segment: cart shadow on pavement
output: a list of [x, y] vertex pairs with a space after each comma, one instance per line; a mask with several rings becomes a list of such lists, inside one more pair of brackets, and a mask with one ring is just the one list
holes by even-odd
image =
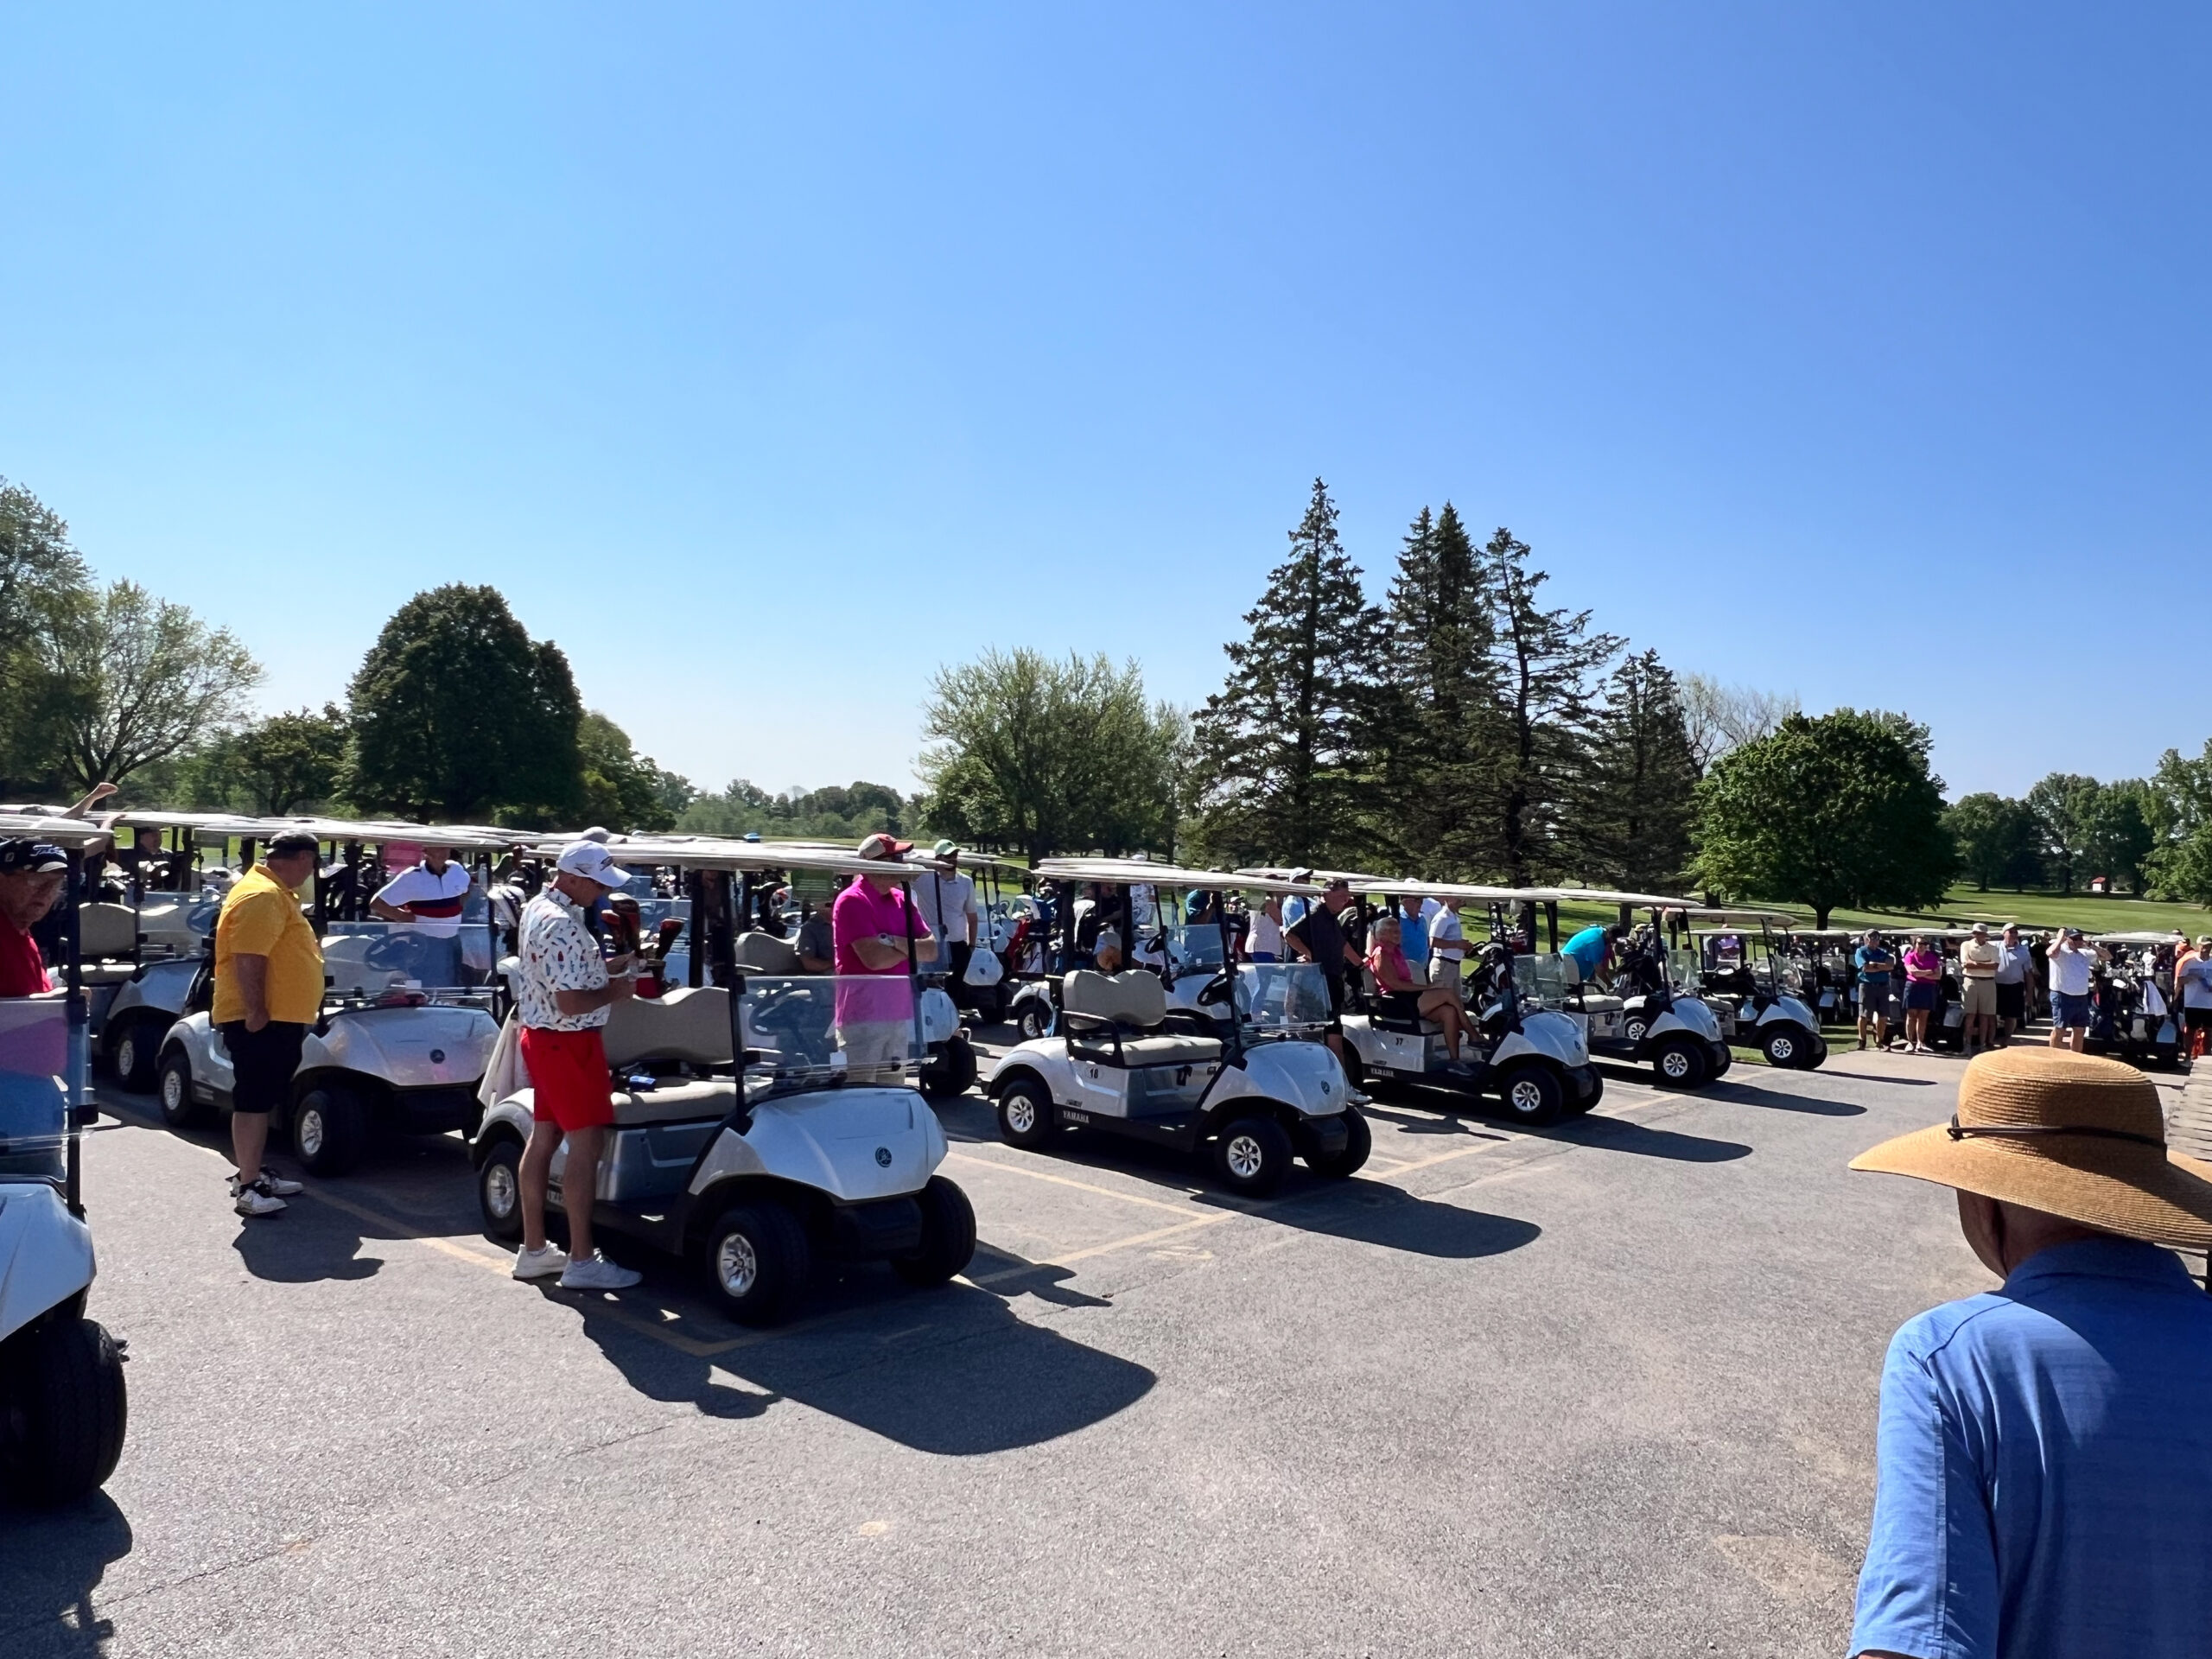
[[[1311, 1187], [1270, 1204], [1256, 1217], [1311, 1233], [1439, 1259], [1469, 1260], [1503, 1254], [1533, 1243], [1542, 1232], [1539, 1226], [1525, 1220], [1420, 1198], [1391, 1183], [1354, 1178]], [[1221, 1194], [1201, 1192], [1195, 1201], [1210, 1207], [1246, 1210], [1247, 1205]]]
[[1715, 1163], [1731, 1161], [1751, 1155], [1753, 1148], [1747, 1144], [1650, 1127], [1631, 1120], [1594, 1114], [1572, 1119], [1529, 1133], [1535, 1137], [1605, 1150], [1693, 1163]]
[[1469, 1122], [1470, 1115], [1448, 1108], [1437, 1108], [1422, 1110], [1397, 1110], [1380, 1105], [1372, 1093], [1358, 1108], [1364, 1117], [1389, 1122], [1404, 1133], [1419, 1135], [1462, 1135], [1497, 1141], [1507, 1141], [1510, 1136], [1479, 1121]]
[[1843, 1117], [1866, 1115], [1866, 1107], [1852, 1103], [1799, 1095], [1744, 1082], [1725, 1079], [1708, 1084], [1699, 1094], [1698, 1098], [1770, 1108], [1823, 1116]]
[[639, 1316], [661, 1298], [582, 1300], [582, 1329], [634, 1389], [657, 1401], [692, 1405], [703, 1414], [729, 1419], [753, 1419], [786, 1400], [919, 1451], [944, 1456], [970, 1456], [1039, 1444], [1090, 1427], [1127, 1408], [1153, 1389], [1154, 1372], [1016, 1317], [1004, 1295], [957, 1282], [923, 1293], [906, 1288], [884, 1268], [849, 1270], [835, 1286], [821, 1287], [826, 1313], [782, 1330], [735, 1334], [725, 1344], [671, 1344], [654, 1336]]
[[105, 1654], [114, 1632], [111, 1622], [99, 1617], [93, 1600], [109, 1565], [128, 1554], [134, 1543], [132, 1530], [119, 1508], [105, 1492], [99, 1492], [58, 1512], [29, 1510], [0, 1504], [0, 1650], [16, 1659], [76, 1659]]

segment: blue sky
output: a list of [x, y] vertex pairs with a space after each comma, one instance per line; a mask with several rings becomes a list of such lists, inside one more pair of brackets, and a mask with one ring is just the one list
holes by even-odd
[[993, 643], [1135, 655], [1157, 695], [1197, 702], [1319, 474], [1378, 592], [1407, 519], [1449, 497], [1479, 530], [1510, 524], [1553, 573], [1553, 593], [1686, 670], [1927, 719], [1952, 788], [2019, 789], [2052, 768], [2128, 776], [2212, 732], [2182, 664], [2207, 633], [2209, 11], [2024, 5], [1230, 7], [30, 8], [0, 10], [10, 96], [0, 103], [0, 315], [9, 321], [0, 468], [60, 511], [101, 574], [137, 577], [237, 630], [267, 664], [266, 707], [334, 698], [393, 607], [438, 581], [493, 582], [645, 749], [704, 784], [906, 780], [930, 674]]

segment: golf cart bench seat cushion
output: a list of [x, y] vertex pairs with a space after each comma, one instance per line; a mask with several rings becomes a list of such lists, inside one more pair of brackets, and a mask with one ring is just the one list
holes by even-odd
[[638, 1093], [618, 1086], [612, 1096], [614, 1117], [618, 1128], [726, 1116], [737, 1102], [737, 1080], [733, 1077], [691, 1080]]
[[1162, 1034], [1122, 1039], [1120, 1047], [1122, 1064], [1127, 1067], [1184, 1065], [1211, 1063], [1220, 1058], [1224, 1045], [1217, 1039], [1183, 1034]]
[[1418, 1017], [1406, 1017], [1389, 1011], [1388, 1001], [1371, 969], [1363, 966], [1358, 969], [1363, 988], [1370, 999], [1371, 1024], [1377, 1029], [1411, 1034], [1430, 1035], [1441, 1033], [1440, 1023]]
[[732, 1064], [729, 992], [720, 986], [677, 988], [657, 999], [631, 998], [613, 1004], [603, 1034], [609, 1066], [619, 1067], [654, 1060], [680, 1061], [700, 1066], [724, 1066]]
[[1578, 1006], [1582, 1011], [1593, 1014], [1618, 1012], [1624, 1008], [1625, 1003], [1622, 998], [1610, 995], [1584, 993]]
[[138, 913], [127, 905], [102, 902], [83, 905], [78, 912], [79, 956], [84, 958], [130, 957], [136, 950], [138, 938]]
[[804, 973], [795, 944], [757, 930], [740, 933], [734, 941], [733, 958], [737, 967], [771, 976], [796, 976]]
[[1148, 1031], [1158, 1027], [1166, 1015], [1166, 988], [1158, 975], [1131, 968], [1112, 976], [1093, 970], [1078, 969], [1065, 975], [1062, 986], [1062, 1007], [1071, 1013], [1114, 1021], [1116, 1025]]

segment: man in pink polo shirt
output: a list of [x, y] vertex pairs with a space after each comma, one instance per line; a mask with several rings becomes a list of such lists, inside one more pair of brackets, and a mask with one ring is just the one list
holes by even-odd
[[836, 992], [836, 1020], [849, 1082], [896, 1084], [902, 1081], [913, 1037], [913, 1001], [909, 973], [909, 939], [915, 961], [931, 956], [931, 937], [905, 886], [912, 870], [899, 861], [912, 844], [878, 833], [861, 842], [858, 855], [886, 863], [885, 874], [858, 876], [834, 903], [831, 914], [835, 969], [840, 980]]

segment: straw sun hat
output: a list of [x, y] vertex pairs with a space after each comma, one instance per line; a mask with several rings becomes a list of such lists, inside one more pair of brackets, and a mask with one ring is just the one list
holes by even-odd
[[2141, 1240], [2192, 1249], [2212, 1248], [2212, 1165], [2167, 1150], [2158, 1090], [2143, 1074], [2118, 1061], [2049, 1049], [2023, 1047], [1986, 1052], [1969, 1063], [1960, 1086], [1958, 1109], [1951, 1122], [1885, 1141], [1853, 1160], [1851, 1169], [1905, 1175], [2065, 1217], [2095, 1229]]

